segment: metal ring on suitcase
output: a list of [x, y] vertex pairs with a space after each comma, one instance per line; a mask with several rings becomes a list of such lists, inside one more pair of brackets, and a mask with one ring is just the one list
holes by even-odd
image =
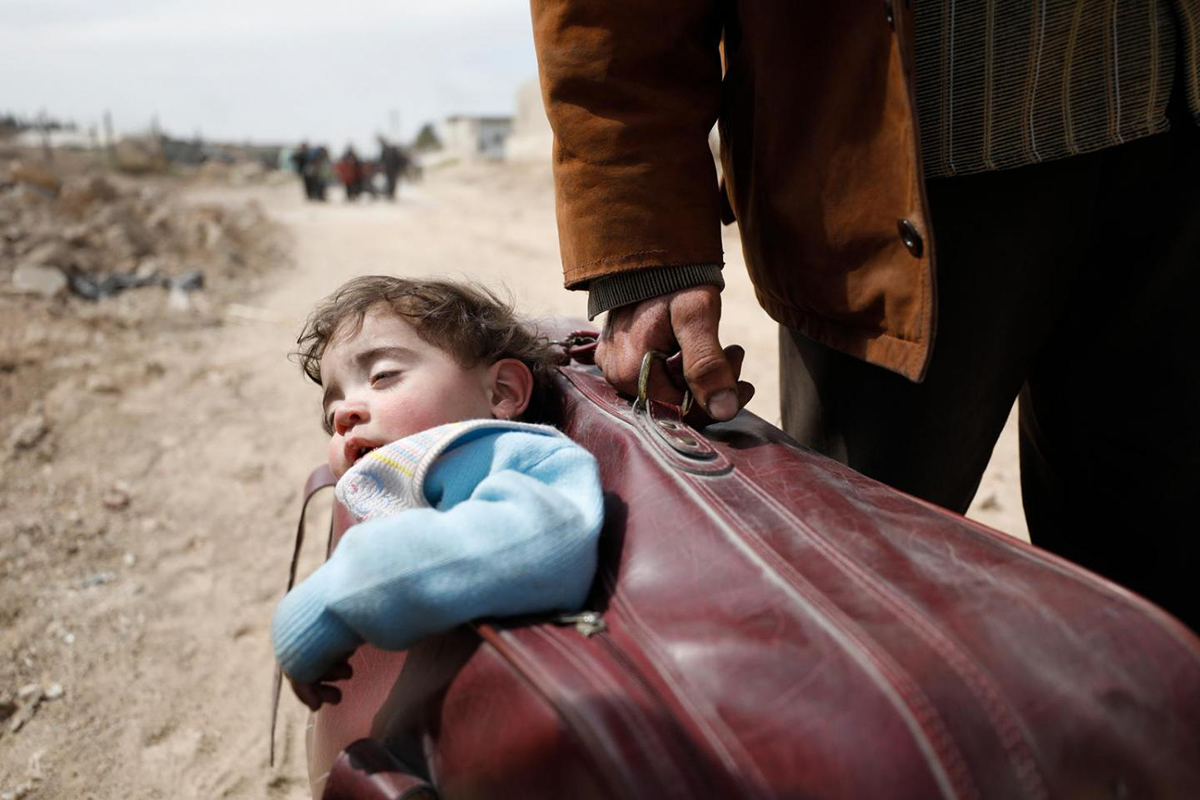
[[[639, 372], [638, 383], [638, 394], [633, 406], [634, 413], [645, 408], [648, 398], [648, 383], [652, 364], [655, 359], [666, 361], [670, 356], [660, 351], [650, 350], [644, 355]], [[690, 411], [693, 403], [693, 396], [689, 389], [685, 389], [680, 409], [680, 418], [686, 417]]]

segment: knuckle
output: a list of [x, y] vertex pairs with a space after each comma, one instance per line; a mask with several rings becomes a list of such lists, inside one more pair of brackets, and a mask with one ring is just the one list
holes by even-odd
[[[720, 305], [720, 295], [714, 291], [689, 291], [674, 310], [679, 316], [689, 321], [705, 320], [712, 316], [715, 311], [719, 311]], [[701, 290], [707, 287], [696, 287]]]
[[703, 383], [712, 378], [722, 376], [727, 366], [725, 359], [719, 353], [701, 353], [685, 365], [684, 374], [689, 384], [694, 382]]
[[627, 391], [636, 384], [637, 370], [630, 367], [626, 359], [616, 358], [612, 356], [602, 359], [598, 352], [597, 362], [606, 381], [622, 391]]

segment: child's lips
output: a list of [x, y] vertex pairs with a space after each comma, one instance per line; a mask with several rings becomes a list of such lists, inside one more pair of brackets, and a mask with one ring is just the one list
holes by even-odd
[[362, 439], [351, 439], [346, 442], [344, 450], [344, 456], [347, 463], [353, 465], [365, 455], [378, 447], [378, 444]]

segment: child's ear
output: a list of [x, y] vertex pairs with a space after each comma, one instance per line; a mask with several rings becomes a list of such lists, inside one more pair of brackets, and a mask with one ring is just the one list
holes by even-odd
[[504, 358], [491, 366], [492, 414], [495, 419], [516, 419], [524, 412], [530, 402], [534, 382], [532, 372], [526, 364], [516, 358]]

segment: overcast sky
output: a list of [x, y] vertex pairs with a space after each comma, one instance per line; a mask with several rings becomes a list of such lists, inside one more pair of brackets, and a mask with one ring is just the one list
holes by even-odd
[[188, 137], [198, 132], [208, 139], [286, 142], [306, 137], [340, 149], [349, 141], [369, 143], [375, 132], [391, 133], [391, 110], [399, 112], [401, 136], [408, 140], [422, 123], [454, 113], [511, 114], [517, 87], [537, 76], [526, 0], [339, 0], [327, 3], [274, 0], [0, 0], [0, 110], [31, 116], [44, 108], [51, 116], [93, 125], [110, 108], [119, 131], [145, 129], [156, 114], [165, 132]]

